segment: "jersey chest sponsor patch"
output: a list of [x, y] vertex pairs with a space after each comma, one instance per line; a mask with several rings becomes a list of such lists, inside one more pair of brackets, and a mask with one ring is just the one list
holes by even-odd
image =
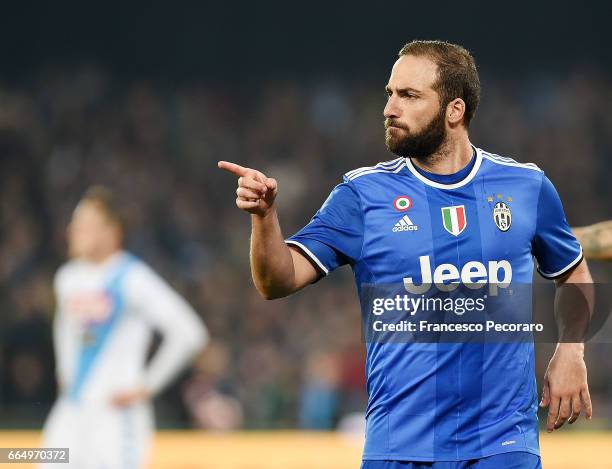
[[67, 300], [67, 311], [81, 322], [85, 324], [97, 324], [105, 322], [110, 318], [113, 308], [113, 302], [111, 296], [105, 292], [97, 291], [90, 291], [88, 292], [81, 292], [72, 294]]

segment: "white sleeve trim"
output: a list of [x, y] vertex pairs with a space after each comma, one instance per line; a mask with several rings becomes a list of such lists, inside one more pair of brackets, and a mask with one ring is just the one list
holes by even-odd
[[329, 269], [326, 268], [321, 261], [317, 258], [315, 254], [313, 253], [304, 245], [303, 244], [293, 240], [285, 240], [285, 243], [290, 245], [292, 244], [299, 247], [306, 254], [316, 263], [325, 274], [326, 276], [329, 272]]
[[557, 278], [574, 267], [577, 263], [581, 261], [583, 254], [582, 246], [580, 246], [580, 251], [577, 257], [564, 268], [554, 273], [549, 274], [544, 272], [538, 268], [538, 271], [544, 278], [551, 279]]

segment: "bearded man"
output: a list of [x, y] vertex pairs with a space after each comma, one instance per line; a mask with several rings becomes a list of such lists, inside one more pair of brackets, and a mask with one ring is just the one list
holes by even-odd
[[[353, 270], [363, 310], [367, 310], [372, 285], [401, 285], [414, 294], [432, 287], [446, 292], [458, 286], [531, 284], [534, 257], [540, 274], [560, 285], [593, 283], [580, 247], [569, 227], [557, 192], [539, 167], [484, 151], [470, 143], [468, 131], [480, 98], [480, 81], [473, 57], [463, 47], [440, 41], [413, 41], [402, 47], [385, 89], [388, 99], [384, 109], [386, 146], [397, 158], [347, 172], [311, 221], [295, 235], [284, 240], [276, 209], [278, 182], [259, 171], [223, 161], [218, 166], [238, 176], [237, 207], [251, 214], [252, 229], [250, 259], [254, 285], [265, 299], [284, 298], [348, 263]], [[368, 396], [366, 436], [362, 469], [437, 468], [541, 468], [538, 438], [537, 400], [533, 341], [502, 341], [490, 343], [430, 342], [391, 340], [368, 340], [366, 369]], [[545, 376], [541, 406], [549, 406], [548, 432], [575, 421], [582, 411], [589, 419], [592, 413], [581, 341], [560, 340]], [[388, 298], [380, 304], [393, 306], [393, 298]]]

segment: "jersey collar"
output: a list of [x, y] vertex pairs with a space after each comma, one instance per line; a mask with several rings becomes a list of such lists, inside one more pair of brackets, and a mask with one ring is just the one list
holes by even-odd
[[461, 180], [454, 183], [446, 184], [434, 181], [428, 178], [416, 169], [410, 158], [406, 157], [405, 159], [407, 168], [417, 179], [426, 184], [439, 189], [455, 189], [463, 186], [469, 183], [474, 178], [478, 171], [482, 162], [482, 153], [480, 149], [472, 146], [475, 152], [475, 157], [476, 159], [470, 172]]

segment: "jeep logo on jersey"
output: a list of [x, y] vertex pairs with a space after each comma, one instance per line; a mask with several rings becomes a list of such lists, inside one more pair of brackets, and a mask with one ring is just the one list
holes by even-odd
[[406, 196], [397, 196], [393, 203], [395, 209], [399, 211], [405, 211], [409, 209], [412, 205], [412, 202], [410, 198]]
[[433, 272], [429, 256], [419, 256], [422, 284], [415, 284], [412, 277], [403, 278], [404, 287], [409, 292], [415, 294], [422, 294], [428, 291], [434, 283], [440, 291], [454, 291], [460, 283], [471, 289], [478, 289], [489, 283], [489, 293], [493, 296], [497, 295], [498, 289], [508, 287], [512, 279], [512, 268], [510, 262], [506, 260], [490, 261], [486, 265], [478, 261], [469, 261], [459, 269], [456, 265], [447, 263], [438, 265]]
[[441, 209], [442, 213], [442, 219], [444, 228], [450, 233], [455, 236], [457, 236], [462, 233], [467, 225], [466, 213], [465, 212], [465, 207], [463, 205], [459, 206], [444, 207]]
[[493, 216], [496, 226], [503, 232], [508, 231], [511, 225], [512, 219], [511, 211], [509, 207], [503, 202], [497, 202], [494, 208], [493, 212]]

